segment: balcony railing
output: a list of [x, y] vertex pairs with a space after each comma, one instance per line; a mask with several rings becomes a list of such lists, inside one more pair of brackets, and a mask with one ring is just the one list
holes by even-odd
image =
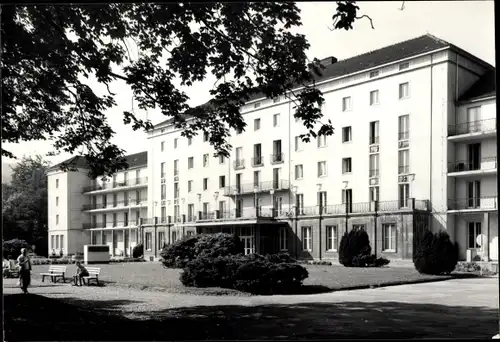
[[403, 165], [398, 167], [398, 174], [408, 174], [409, 172], [409, 165]]
[[378, 177], [379, 175], [379, 169], [370, 169], [369, 172], [369, 177]]
[[244, 207], [246, 208], [234, 209], [230, 210], [221, 212], [220, 211], [202, 212], [200, 214], [200, 221], [224, 220], [247, 219], [268, 218], [272, 218], [277, 216], [276, 214], [277, 212], [271, 208], [264, 208]]
[[284, 153], [273, 153], [275, 154], [271, 154], [271, 164], [277, 164], [284, 163]]
[[497, 209], [497, 196], [488, 196], [486, 197], [480, 197], [468, 198], [449, 200], [448, 203], [448, 210], [457, 210], [480, 209]]
[[97, 229], [112, 228], [116, 228], [125, 227], [123, 228], [131, 227], [135, 227], [139, 226], [139, 220], [122, 220], [124, 221], [109, 222], [105, 223], [101, 222], [89, 223], [83, 223], [82, 225], [83, 229]]
[[374, 136], [369, 138], [369, 143], [370, 145], [379, 144], [379, 136]]
[[256, 156], [252, 158], [252, 166], [256, 167], [257, 166], [263, 166], [263, 164], [264, 158], [261, 156]]
[[286, 190], [290, 189], [290, 185], [288, 180], [278, 180], [274, 181], [270, 181], [255, 183], [249, 183], [231, 186], [224, 187], [224, 196], [231, 196], [235, 195], [249, 194], [264, 192], [272, 190]]
[[473, 162], [465, 160], [466, 161], [458, 161], [449, 163], [449, 167], [448, 172], [460, 172], [467, 171], [488, 170], [492, 170], [497, 168], [497, 160], [496, 156], [492, 157], [487, 157], [481, 158], [479, 162]]
[[237, 159], [233, 161], [233, 168], [236, 170], [245, 168], [245, 166], [244, 159]]
[[125, 187], [129, 187], [139, 185], [147, 185], [148, 177], [143, 177], [145, 178], [135, 178], [122, 181], [113, 182], [100, 184], [84, 187], [83, 186], [82, 192], [84, 193], [93, 191], [106, 190]]
[[[329, 205], [321, 207], [322, 210], [321, 215], [334, 215], [347, 214], [357, 214], [381, 212], [388, 212], [406, 210], [422, 210], [427, 211], [429, 210], [428, 201], [424, 200], [413, 200], [410, 198], [402, 200], [391, 201], [367, 202]], [[317, 216], [320, 214], [320, 205], [305, 207], [299, 207], [296, 213], [300, 216]]]
[[472, 133], [485, 132], [491, 132], [496, 130], [496, 118], [491, 118], [493, 119], [488, 119], [461, 123], [454, 125], [449, 125], [449, 132], [448, 130], [450, 136], [457, 135]]
[[138, 200], [134, 199], [105, 203], [100, 203], [86, 204], [81, 207], [83, 211], [87, 210], [104, 209], [121, 208], [129, 206], [136, 206], [147, 201], [147, 198], [143, 198]]
[[405, 131], [403, 132], [399, 132], [398, 135], [398, 140], [405, 140], [409, 139], [409, 131]]

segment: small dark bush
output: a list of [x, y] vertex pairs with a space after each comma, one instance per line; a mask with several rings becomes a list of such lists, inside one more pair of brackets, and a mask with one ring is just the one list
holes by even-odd
[[219, 256], [215, 258], [210, 258], [201, 256], [189, 262], [180, 277], [181, 282], [186, 286], [203, 287], [217, 287], [234, 289], [255, 294], [289, 293], [297, 290], [308, 276], [307, 270], [296, 262], [287, 262], [292, 259], [286, 254], [262, 256], [264, 255], [255, 254], [245, 255], [239, 254], [235, 255]]
[[451, 273], [456, 267], [458, 260], [458, 247], [457, 243], [453, 244], [447, 232], [441, 231], [435, 234], [430, 231], [426, 231], [421, 240], [417, 242], [417, 247], [413, 257], [414, 265], [418, 272], [423, 274], [438, 275]]
[[13, 239], [11, 240], [3, 241], [3, 257], [6, 258], [10, 255], [14, 258], [17, 258], [20, 254], [20, 252], [22, 248], [27, 248], [29, 251], [31, 248], [27, 241], [19, 239]]
[[233, 234], [217, 233], [215, 234], [206, 234], [187, 237], [183, 239], [165, 247], [161, 253], [162, 262], [165, 267], [174, 268], [182, 268], [186, 267], [187, 263], [199, 257], [212, 258], [216, 258], [220, 256], [234, 255], [243, 253], [243, 245], [240, 238]]
[[144, 248], [143, 244], [138, 244], [133, 248], [132, 253], [133, 258], [138, 258], [143, 256], [144, 254]]
[[351, 231], [344, 233], [339, 245], [339, 262], [346, 267], [378, 267], [385, 266], [391, 262], [385, 258], [379, 258], [377, 259], [375, 255], [371, 254], [371, 248], [369, 238], [367, 232], [362, 229], [352, 229]]

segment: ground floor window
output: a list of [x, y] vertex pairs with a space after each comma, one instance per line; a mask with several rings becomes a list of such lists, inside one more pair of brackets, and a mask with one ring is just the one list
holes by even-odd
[[194, 235], [193, 231], [188, 231], [187, 234], [188, 238], [190, 236], [192, 236]]
[[158, 249], [163, 249], [165, 242], [165, 233], [163, 232], [158, 232]]
[[326, 226], [327, 240], [327, 251], [337, 251], [338, 241], [338, 230], [337, 226]]
[[96, 245], [97, 243], [97, 234], [98, 233], [94, 232], [92, 234], [92, 242], [91, 240], [92, 245]]
[[107, 234], [105, 232], [101, 232], [102, 236], [101, 234], [102, 245], [108, 244], [107, 243]]
[[178, 232], [174, 231], [172, 233], [172, 243], [174, 243], [177, 239], [177, 233]]
[[280, 229], [279, 236], [280, 246], [280, 250], [288, 250], [287, 245], [287, 228], [285, 227], [281, 227]]
[[239, 237], [243, 244], [244, 249], [244, 253], [245, 255], [249, 254], [253, 254], [255, 249], [254, 244], [254, 231], [253, 227], [242, 227], [241, 230], [241, 234]]
[[55, 247], [55, 235], [51, 235], [51, 248], [54, 249]]
[[354, 224], [353, 223], [352, 230], [365, 230], [365, 225], [363, 224]]
[[383, 236], [383, 250], [387, 252], [395, 252], [396, 250], [397, 239], [396, 238], [397, 232], [396, 225], [394, 224], [385, 224], [384, 223], [382, 232]]
[[222, 233], [230, 234], [234, 234], [234, 228], [232, 227], [222, 227], [221, 230]]
[[477, 238], [481, 233], [481, 222], [468, 222], [468, 239], [467, 248], [470, 249], [481, 248], [477, 242]]
[[149, 251], [153, 250], [152, 249], [152, 233], [150, 232], [146, 232], [145, 235], [145, 249]]
[[302, 249], [306, 251], [311, 251], [312, 249], [312, 227], [308, 226], [306, 227], [302, 227]]

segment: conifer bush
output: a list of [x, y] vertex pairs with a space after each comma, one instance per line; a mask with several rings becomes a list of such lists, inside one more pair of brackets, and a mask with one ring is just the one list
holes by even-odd
[[414, 265], [418, 272], [423, 274], [436, 275], [448, 274], [455, 270], [458, 261], [458, 247], [457, 243], [453, 244], [447, 232], [441, 231], [437, 233], [433, 233], [428, 230], [417, 243], [417, 246], [413, 258]]
[[389, 264], [389, 260], [385, 258], [376, 258], [375, 255], [371, 254], [371, 248], [369, 238], [367, 232], [363, 229], [352, 229], [351, 231], [344, 233], [339, 245], [339, 262], [346, 267], [380, 267]]

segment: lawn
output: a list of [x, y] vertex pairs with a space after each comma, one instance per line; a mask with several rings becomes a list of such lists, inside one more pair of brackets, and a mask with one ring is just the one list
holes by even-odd
[[[305, 265], [310, 274], [304, 283], [304, 293], [315, 293], [336, 290], [361, 288], [368, 286], [374, 286], [442, 280], [452, 278], [449, 276], [437, 276], [421, 275], [414, 268], [398, 267], [368, 268], [348, 268], [338, 265], [329, 266], [311, 265]], [[148, 263], [119, 263], [95, 265], [102, 268], [100, 278], [107, 286], [129, 286], [135, 288], [159, 290], [173, 292], [201, 294], [226, 294], [243, 295], [241, 292], [224, 289], [204, 289], [186, 288], [180, 282], [179, 277], [182, 270], [176, 269], [164, 269], [160, 262]], [[33, 278], [41, 279], [39, 274], [48, 270], [48, 265], [33, 266]], [[75, 272], [76, 265], [68, 265], [69, 276]]]

